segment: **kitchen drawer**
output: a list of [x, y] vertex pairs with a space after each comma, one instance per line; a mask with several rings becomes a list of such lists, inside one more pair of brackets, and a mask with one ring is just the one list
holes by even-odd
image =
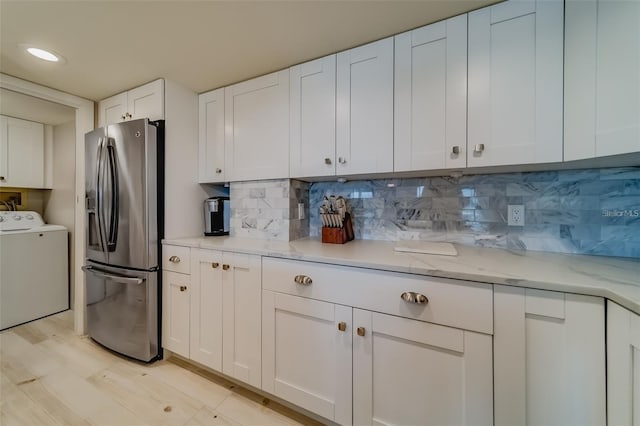
[[163, 270], [176, 272], [186, 274], [190, 274], [190, 247], [167, 245], [163, 245], [162, 260], [162, 266]]
[[[263, 289], [340, 304], [373, 311], [489, 334], [493, 334], [493, 289], [491, 284], [479, 283], [409, 274], [285, 259], [263, 257]], [[400, 296], [405, 292], [412, 292], [424, 295], [428, 298], [427, 304], [417, 304], [404, 301]], [[298, 284], [293, 279], [299, 275], [303, 275], [312, 279], [310, 284]]]

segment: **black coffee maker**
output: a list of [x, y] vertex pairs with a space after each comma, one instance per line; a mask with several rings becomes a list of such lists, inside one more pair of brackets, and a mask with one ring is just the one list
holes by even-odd
[[229, 235], [230, 225], [230, 201], [229, 197], [212, 197], [204, 200], [205, 236], [216, 236]]

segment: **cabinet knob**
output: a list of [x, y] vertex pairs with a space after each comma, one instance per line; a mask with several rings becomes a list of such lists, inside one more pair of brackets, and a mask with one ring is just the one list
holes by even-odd
[[227, 264], [223, 264], [222, 267], [224, 271], [225, 269], [225, 271], [229, 269], [230, 267], [231, 266]]
[[216, 168], [215, 172], [218, 174], [222, 173], [222, 169], [218, 168]]
[[428, 302], [428, 298], [422, 294], [413, 292], [405, 292], [400, 295], [402, 300], [406, 302], [420, 305], [427, 304]]
[[481, 153], [485, 148], [484, 144], [476, 144], [474, 148], [474, 152], [477, 153]]
[[347, 322], [342, 322], [338, 323], [338, 330], [343, 332], [346, 331], [347, 324], [345, 323]]
[[177, 256], [174, 255], [169, 258], [169, 260], [170, 262], [175, 263], [180, 263], [181, 259]]
[[343, 157], [342, 157], [338, 157], [338, 161], [339, 163], [344, 165], [345, 163], [346, 165], [347, 159]]
[[185, 286], [180, 286], [180, 291], [183, 292], [187, 290], [187, 287]]
[[5, 177], [4, 176], [0, 176], [0, 181], [5, 181]]
[[460, 153], [460, 149], [459, 146], [453, 146], [452, 149], [452, 154], [458, 155]]
[[127, 118], [132, 118], [132, 115], [131, 114], [127, 112], [126, 114], [125, 114]]
[[365, 328], [363, 327], [359, 327], [358, 326], [357, 331], [358, 336], [365, 336]]
[[324, 162], [327, 165], [331, 165], [332, 163], [332, 162], [331, 158], [326, 158], [325, 157]]
[[312, 284], [312, 280], [311, 277], [304, 275], [298, 275], [294, 277], [294, 282], [298, 284], [304, 285], [308, 285]]
[[122, 115], [121, 117], [123, 121], [124, 120], [126, 119], [126, 115]]
[[213, 262], [211, 265], [214, 269], [219, 267], [219, 263], [217, 262]]

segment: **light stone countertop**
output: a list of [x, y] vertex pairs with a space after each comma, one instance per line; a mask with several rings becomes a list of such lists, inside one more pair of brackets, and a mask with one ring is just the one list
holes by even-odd
[[395, 241], [354, 240], [343, 245], [322, 243], [317, 239], [303, 239], [290, 242], [283, 242], [227, 237], [195, 237], [190, 238], [164, 239], [163, 243], [168, 244], [317, 262], [382, 270], [540, 289], [605, 297], [640, 315], [640, 261], [636, 259], [564, 254], [472, 247], [455, 244], [459, 256], [432, 255], [394, 252]]

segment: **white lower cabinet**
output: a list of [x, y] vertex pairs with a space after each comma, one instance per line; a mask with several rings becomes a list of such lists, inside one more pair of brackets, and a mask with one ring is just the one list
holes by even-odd
[[640, 426], [640, 316], [608, 300], [607, 306], [607, 413], [609, 426], [627, 425]]
[[[202, 249], [191, 249], [190, 275], [169, 271], [167, 267], [176, 269], [180, 266], [173, 266], [163, 262], [164, 271], [163, 294], [163, 347], [175, 353], [258, 388], [261, 384], [261, 257], [257, 256]], [[166, 257], [176, 251], [174, 247], [165, 246]], [[189, 263], [189, 253], [182, 253], [182, 257]]]
[[429, 323], [362, 310], [353, 309], [353, 423], [358, 425], [493, 425], [492, 362], [492, 336]]
[[[492, 293], [490, 285], [379, 271], [265, 257], [263, 263], [263, 390], [340, 424], [371, 425], [399, 424], [410, 425], [493, 425], [492, 340]], [[403, 291], [428, 298], [428, 302], [417, 304], [401, 299]], [[487, 332], [473, 332], [458, 327], [463, 323]], [[402, 312], [408, 317], [388, 314]], [[415, 319], [429, 318], [434, 322]]]
[[163, 302], [162, 329], [162, 347], [184, 357], [189, 357], [190, 333], [189, 315], [190, 307], [190, 275], [164, 270], [163, 273], [163, 284], [162, 298]]
[[263, 367], [262, 389], [312, 412], [338, 423], [348, 425], [352, 423], [352, 339], [351, 335], [352, 313], [350, 307], [264, 290], [263, 295], [263, 338], [262, 345]]
[[605, 404], [605, 336], [604, 299], [596, 297], [496, 285], [494, 289], [494, 359], [495, 425], [606, 425]]

